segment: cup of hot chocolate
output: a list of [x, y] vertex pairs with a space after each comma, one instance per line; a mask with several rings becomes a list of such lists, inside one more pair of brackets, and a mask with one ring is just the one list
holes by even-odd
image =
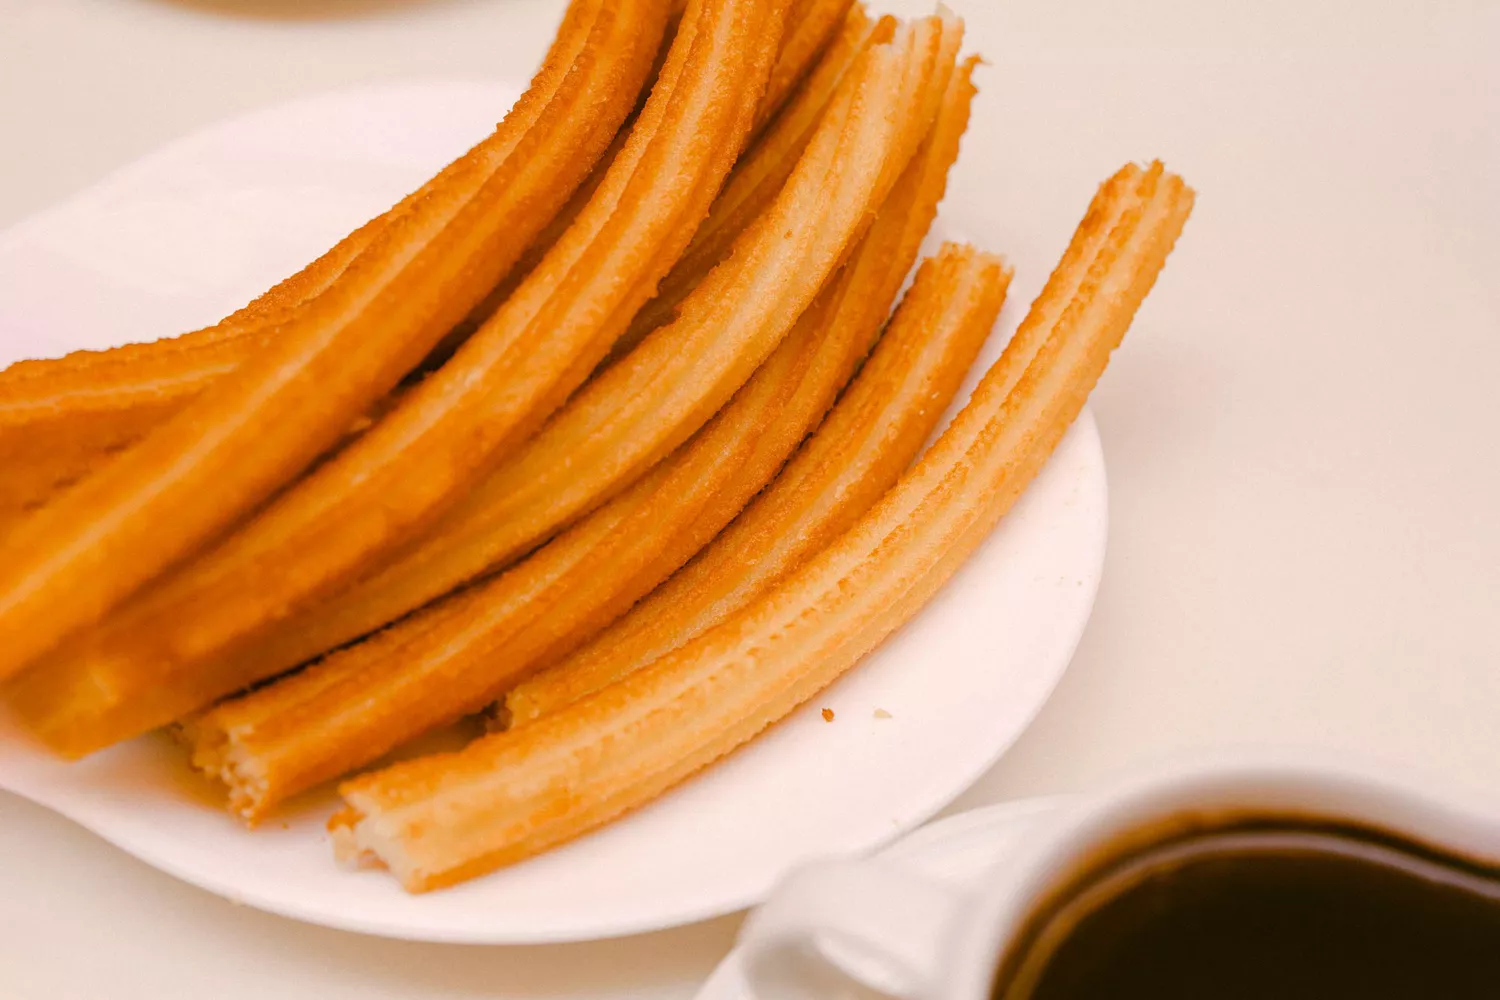
[[1034, 829], [1010, 859], [964, 890], [929, 883], [881, 859], [815, 862], [791, 875], [741, 930], [742, 965], [754, 997], [781, 1000], [866, 994], [914, 1000], [1080, 1000], [1084, 998], [1387, 998], [1500, 996], [1500, 805], [1423, 780], [1341, 760], [1242, 758], [1154, 769], [1096, 795], [1077, 798]]

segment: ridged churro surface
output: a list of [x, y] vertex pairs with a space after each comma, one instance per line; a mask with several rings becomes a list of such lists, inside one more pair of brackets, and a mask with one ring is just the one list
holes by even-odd
[[[805, 432], [816, 423], [876, 334], [931, 222], [968, 117], [972, 88], [968, 67], [953, 80], [939, 120], [857, 252], [753, 378], [706, 428], [647, 477], [496, 581], [443, 603], [292, 677], [211, 709], [187, 727], [195, 765], [228, 784], [233, 809], [254, 820], [285, 797], [372, 759], [422, 731], [477, 709], [494, 692], [570, 650], [662, 581], [720, 530], [774, 474]], [[930, 430], [971, 363], [985, 333], [968, 326], [929, 330], [908, 324], [891, 333], [810, 446], [824, 466], [860, 458], [901, 471]], [[829, 439], [840, 443], [839, 460], [814, 446]]]
[[[436, 755], [352, 780], [341, 788], [348, 806], [330, 824], [341, 855], [384, 864], [413, 892], [451, 884], [544, 850], [639, 806], [746, 741], [823, 688], [919, 609], [983, 538], [1035, 475], [1081, 407], [1160, 269], [1192, 206], [1191, 191], [1155, 164], [1149, 170], [1128, 166], [1102, 188], [1064, 258], [1017, 334], [960, 414], [913, 470], [845, 533], [791, 576], [722, 624], [618, 683], [516, 732], [490, 735], [457, 754]], [[975, 322], [993, 322], [1004, 272], [997, 260], [951, 247], [925, 273], [945, 304]]]
[[[139, 696], [124, 701], [126, 714], [160, 724], [233, 691], [257, 677], [269, 676], [386, 624], [512, 558], [644, 473], [700, 428], [767, 357], [864, 232], [935, 119], [953, 72], [962, 27], [951, 17], [918, 21], [892, 42], [867, 52], [864, 67], [834, 104], [785, 189], [767, 214], [742, 236], [740, 249], [693, 292], [679, 321], [658, 331], [626, 360], [586, 385], [542, 432], [471, 493], [402, 559], [258, 641], [201, 671], [183, 672], [180, 680], [150, 688], [150, 707]], [[93, 729], [122, 735], [139, 728], [98, 721]]]
[[[936, 124], [888, 198], [864, 242], [755, 376], [702, 432], [644, 479], [499, 579], [434, 607], [299, 674], [207, 712], [190, 726], [200, 766], [228, 782], [236, 809], [256, 817], [279, 798], [337, 774], [427, 729], [479, 708], [488, 695], [572, 649], [671, 574], [718, 532], [777, 470], [803, 434], [816, 422], [885, 317], [933, 216], [968, 118], [973, 89], [968, 65], [951, 78]], [[919, 409], [945, 393], [968, 366], [968, 342], [942, 342], [925, 355], [901, 355], [888, 380], [911, 383], [901, 400]], [[937, 404], [927, 416], [909, 413], [917, 442], [942, 409]], [[422, 710], [414, 707], [413, 689], [443, 689]], [[423, 676], [441, 670], [444, 684], [426, 683]]]
[[[921, 405], [913, 405], [898, 373], [887, 378], [867, 369], [849, 397], [764, 493], [702, 554], [584, 648], [508, 693], [503, 717], [519, 725], [613, 683], [718, 623], [822, 548], [883, 494], [911, 461], [940, 414], [939, 391]], [[887, 203], [850, 268], [848, 297], [876, 302], [883, 313], [912, 264], [934, 216], [969, 118], [975, 63], [972, 59], [955, 78], [931, 136]], [[870, 278], [853, 276], [866, 269]]]

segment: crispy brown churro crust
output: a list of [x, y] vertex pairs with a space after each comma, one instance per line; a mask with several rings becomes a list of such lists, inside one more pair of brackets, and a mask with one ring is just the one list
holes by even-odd
[[544, 67], [543, 77], [563, 71], [564, 79], [547, 102], [523, 98], [492, 138], [469, 153], [443, 184], [388, 224], [334, 286], [291, 321], [283, 335], [111, 465], [14, 527], [0, 551], [0, 677], [13, 673], [71, 633], [103, 616], [155, 575], [216, 535], [301, 471], [400, 379], [494, 284], [593, 166], [630, 108], [649, 68], [665, 17], [665, 0], [603, 0], [573, 68]]
[[890, 41], [897, 22], [889, 16], [872, 21], [861, 4], [850, 9], [828, 51], [751, 152], [739, 164], [683, 257], [662, 283], [657, 295], [643, 308], [611, 351], [611, 361], [625, 355], [653, 330], [674, 319], [681, 304], [706, 273], [727, 257], [736, 239], [777, 197], [839, 88], [870, 46]]
[[781, 52], [770, 76], [755, 129], [757, 135], [802, 84], [807, 73], [813, 67], [846, 16], [857, 5], [854, 0], [796, 0], [788, 18], [787, 31], [783, 39]]
[[[791, 576], [727, 621], [622, 681], [529, 726], [480, 739], [461, 752], [420, 759], [346, 782], [341, 790], [348, 806], [329, 823], [341, 857], [388, 866], [409, 891], [424, 891], [470, 878], [564, 842], [646, 802], [749, 740], [834, 680], [920, 608], [972, 551], [1031, 481], [1077, 414], [1159, 272], [1191, 208], [1192, 194], [1179, 179], [1153, 167], [1127, 167], [1102, 188], [1066, 255], [1004, 354], [983, 380], [970, 402], [914, 469], [848, 531]], [[927, 273], [950, 310], [985, 326], [994, 320], [1001, 267], [992, 257], [950, 248]]]

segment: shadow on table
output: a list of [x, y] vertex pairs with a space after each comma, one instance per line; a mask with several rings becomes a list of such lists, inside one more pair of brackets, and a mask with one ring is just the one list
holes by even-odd
[[156, 3], [183, 8], [202, 13], [238, 18], [262, 20], [310, 21], [348, 19], [384, 15], [412, 8], [471, 2], [475, 0], [151, 0]]

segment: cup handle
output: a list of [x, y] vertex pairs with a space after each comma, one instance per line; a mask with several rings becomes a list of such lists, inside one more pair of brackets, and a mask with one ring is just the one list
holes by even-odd
[[960, 891], [918, 877], [879, 860], [822, 862], [794, 871], [747, 921], [739, 936], [744, 974], [751, 996], [761, 1000], [812, 1000], [830, 995], [829, 977], [841, 975], [881, 994], [901, 1000], [935, 1000], [940, 989], [944, 949], [968, 900]]

